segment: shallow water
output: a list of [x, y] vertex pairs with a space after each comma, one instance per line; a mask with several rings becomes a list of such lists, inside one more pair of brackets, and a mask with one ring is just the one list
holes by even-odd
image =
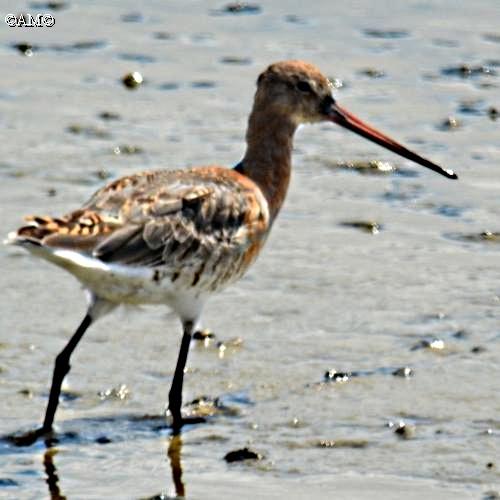
[[[66, 9], [54, 11], [55, 28], [5, 28], [0, 31], [0, 55], [4, 69], [0, 97], [2, 227], [5, 233], [19, 225], [23, 214], [59, 214], [76, 207], [106, 180], [138, 170], [215, 163], [234, 165], [244, 152], [244, 130], [257, 74], [270, 62], [286, 58], [307, 59], [344, 84], [336, 93], [342, 105], [461, 176], [459, 181], [448, 181], [331, 125], [301, 128], [295, 140], [294, 173], [288, 198], [263, 254], [246, 278], [208, 303], [204, 324], [218, 336], [208, 347], [193, 344], [185, 386], [186, 402], [203, 395], [218, 397], [230, 410], [209, 418], [208, 424], [187, 428], [180, 443], [171, 441], [162, 415], [180, 340], [178, 321], [159, 307], [117, 312], [93, 326], [78, 348], [57, 417], [60, 443], [48, 449], [42, 444], [19, 449], [0, 441], [0, 498], [147, 498], [161, 493], [173, 495], [182, 482], [188, 498], [486, 498], [487, 492], [500, 491], [500, 415], [499, 242], [480, 234], [500, 231], [498, 195], [500, 156], [499, 124], [490, 109], [500, 107], [500, 7], [497, 0], [466, 2], [432, 0], [405, 2], [262, 2], [260, 13], [221, 14], [225, 2], [128, 2], [69, 2]], [[15, 249], [5, 247], [0, 253], [3, 289], [0, 319], [0, 435], [34, 427], [44, 412], [53, 360], [85, 312], [83, 295], [72, 277]], [[375, 160], [394, 162], [401, 172], [374, 175], [338, 168], [336, 163]], [[223, 458], [230, 451], [247, 446], [263, 456], [258, 462], [227, 465]], [[119, 80], [130, 71], [141, 71], [146, 81], [137, 91], [126, 90]], [[2, 12], [37, 11], [27, 3], [4, 2]], [[377, 235], [345, 224], [361, 221], [381, 224]], [[352, 374], [347, 381], [324, 381], [329, 369]], [[36, 47], [28, 58], [10, 45], [28, 41]], [[415, 375], [405, 378], [391, 374], [399, 367], [410, 367]], [[455, 130], [441, 124], [451, 116], [461, 124]], [[118, 121], [98, 118], [103, 111], [118, 113]], [[406, 423], [407, 435], [394, 433], [400, 422]], [[105, 393], [125, 383], [127, 391]], [[240, 346], [230, 345], [235, 336], [244, 340]], [[218, 340], [228, 344], [225, 352], [217, 347]]]

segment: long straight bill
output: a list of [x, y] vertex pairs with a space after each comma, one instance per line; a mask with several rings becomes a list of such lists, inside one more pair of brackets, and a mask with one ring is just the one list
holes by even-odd
[[331, 120], [339, 125], [348, 129], [384, 147], [397, 154], [434, 171], [450, 179], [459, 179], [453, 170], [445, 169], [425, 158], [408, 149], [394, 140], [362, 121], [354, 115], [338, 105], [334, 100], [327, 114]]

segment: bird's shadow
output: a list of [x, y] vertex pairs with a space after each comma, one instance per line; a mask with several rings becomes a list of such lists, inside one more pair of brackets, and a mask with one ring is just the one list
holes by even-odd
[[133, 439], [137, 439], [169, 433], [171, 429], [164, 415], [154, 415], [120, 414], [120, 415], [73, 419], [65, 422], [64, 426], [79, 429], [78, 431], [74, 430], [43, 432], [40, 428], [23, 432], [16, 432], [0, 437], [0, 441], [3, 445], [0, 454], [11, 453], [17, 449], [43, 443], [45, 447], [49, 448], [53, 446], [70, 444], [84, 445], [92, 443], [105, 444]]
[[[177, 432], [172, 429], [172, 423], [165, 414], [149, 414], [121, 413], [108, 416], [101, 416], [73, 419], [64, 423], [67, 430], [60, 432], [53, 431], [48, 433], [39, 428], [23, 432], [17, 431], [0, 437], [0, 455], [14, 452], [16, 448], [29, 447], [43, 441], [48, 446], [67, 444], [82, 444], [97, 443], [103, 445], [115, 442], [129, 441], [133, 439], [147, 439], [152, 436], [167, 435]], [[225, 394], [215, 398], [204, 396], [199, 397], [185, 404], [182, 431], [186, 433], [192, 426], [204, 423], [210, 423], [221, 418], [236, 418], [240, 416], [242, 407], [254, 404], [245, 392], [238, 392]]]

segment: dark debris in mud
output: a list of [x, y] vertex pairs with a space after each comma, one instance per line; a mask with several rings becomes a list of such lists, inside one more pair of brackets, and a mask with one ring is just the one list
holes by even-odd
[[142, 13], [135, 11], [134, 12], [130, 12], [123, 14], [120, 18], [122, 22], [127, 23], [140, 23], [144, 21], [144, 17]]
[[264, 457], [260, 454], [246, 447], [241, 449], [235, 450], [229, 452], [224, 456], [224, 460], [228, 463], [240, 462], [250, 460], [260, 460]]
[[45, 46], [34, 45], [28, 42], [15, 42], [10, 44], [11, 48], [17, 50], [22, 54], [29, 57], [38, 51], [51, 51], [64, 53], [79, 52], [90, 50], [102, 49], [108, 45], [108, 42], [104, 40], [84, 40], [66, 44], [53, 44]]
[[126, 144], [121, 144], [123, 145], [115, 146], [113, 149], [113, 153], [116, 155], [135, 155], [142, 154], [144, 153], [144, 149], [139, 146], [130, 145]]
[[19, 483], [13, 479], [9, 478], [0, 478], [0, 488], [12, 487], [16, 487], [19, 486]]
[[138, 88], [142, 85], [144, 80], [142, 74], [136, 71], [134, 71], [123, 76], [121, 80], [123, 85], [128, 89], [130, 90], [134, 90]]
[[471, 353], [476, 354], [480, 354], [486, 352], [487, 350], [484, 346], [480, 346], [481, 345], [477, 346], [473, 346], [470, 351]]
[[498, 43], [500, 44], [500, 33], [486, 33], [483, 35], [483, 39], [489, 41], [489, 42]]
[[94, 50], [101, 49], [107, 46], [108, 42], [104, 40], [82, 40], [71, 43], [65, 44], [52, 44], [43, 49], [50, 50], [57, 52], [78, 52], [90, 50]]
[[373, 174], [373, 175], [394, 173], [397, 169], [395, 165], [391, 163], [377, 160], [370, 160], [366, 161], [357, 161], [337, 162], [334, 167], [345, 170], [354, 171], [364, 174]]
[[371, 38], [382, 39], [398, 39], [405, 38], [409, 36], [409, 32], [407, 30], [399, 29], [378, 29], [374, 28], [372, 29], [364, 29], [363, 31], [364, 35]]
[[383, 226], [377, 222], [373, 221], [345, 221], [340, 223], [341, 226], [357, 229], [363, 232], [371, 234], [378, 234], [382, 230]]
[[153, 37], [158, 40], [171, 40], [175, 39], [175, 35], [172, 33], [164, 31], [158, 31], [153, 34]]
[[235, 406], [230, 406], [226, 404], [219, 398], [213, 398], [206, 396], [202, 396], [197, 398], [186, 404], [183, 408], [186, 415], [190, 418], [206, 418], [216, 416], [224, 416], [235, 417], [240, 416], [240, 409]]
[[219, 9], [212, 11], [212, 15], [231, 14], [236, 15], [249, 14], [253, 14], [253, 15], [261, 13], [261, 6], [257, 4], [248, 3], [244, 2], [232, 2], [227, 4]]
[[458, 112], [463, 114], [474, 115], [479, 115], [483, 114], [483, 107], [484, 101], [480, 99], [466, 99], [459, 102]]
[[463, 78], [472, 78], [480, 76], [496, 76], [497, 72], [489, 66], [485, 65], [481, 65], [459, 64], [460, 65], [446, 67], [441, 69], [441, 74], [445, 76], [451, 76]]
[[452, 239], [464, 242], [481, 243], [500, 243], [500, 232], [488, 231], [485, 231], [477, 233], [449, 233], [445, 234], [446, 237]]
[[324, 374], [323, 381], [315, 384], [314, 385], [318, 387], [339, 383], [346, 383], [353, 379], [360, 377], [365, 377], [379, 375], [385, 376], [390, 375], [396, 377], [408, 379], [414, 376], [415, 374], [414, 370], [408, 366], [401, 366], [397, 367], [381, 367], [370, 370], [342, 371], [338, 371], [334, 369], [327, 370]]
[[101, 120], [108, 121], [116, 121], [121, 120], [121, 116], [118, 113], [110, 111], [103, 111], [98, 114], [98, 116]]
[[30, 7], [34, 9], [41, 10], [48, 10], [57, 11], [65, 9], [70, 7], [70, 4], [68, 2], [51, 0], [53, 1], [41, 2], [30, 2]]
[[419, 172], [397, 166], [393, 163], [379, 160], [360, 160], [338, 161], [334, 161], [322, 159], [318, 159], [319, 162], [328, 168], [348, 171], [352, 172], [356, 172], [363, 175], [391, 175], [393, 174], [404, 177], [417, 177]]
[[[18, 391], [18, 394], [20, 394], [24, 396], [29, 399], [32, 399], [34, 396], [34, 392], [30, 389], [29, 389], [25, 388], [27, 389], [22, 389]], [[0, 372], [1, 374], [1, 370], [0, 368]]]
[[500, 500], [500, 492], [495, 490], [488, 490], [490, 491], [486, 491], [483, 495], [482, 500]]
[[216, 350], [218, 354], [219, 358], [223, 358], [227, 353], [232, 353], [236, 351], [242, 347], [243, 343], [243, 339], [240, 337], [234, 337], [227, 340], [221, 341], [215, 341], [216, 337], [214, 333], [209, 330], [201, 330], [194, 333], [192, 339], [198, 342], [198, 345], [203, 345], [203, 347]]
[[305, 18], [301, 16], [294, 14], [288, 14], [284, 16], [285, 23], [286, 22], [292, 24], [302, 26], [300, 25], [305, 25], [309, 24], [309, 21]]
[[388, 426], [394, 429], [394, 434], [395, 434], [402, 439], [408, 440], [414, 438], [416, 434], [416, 426], [412, 424], [409, 424], [403, 421], [400, 421], [396, 423], [390, 422]]
[[34, 52], [39, 50], [39, 47], [30, 43], [26, 42], [20, 42], [16, 43], [12, 43], [11, 46], [14, 49], [18, 51], [23, 55], [27, 57], [31, 57], [32, 56]]
[[464, 340], [469, 338], [470, 337], [470, 333], [466, 330], [460, 329], [462, 330], [458, 330], [452, 334], [452, 337], [459, 340]]
[[320, 448], [339, 448], [362, 449], [367, 448], [370, 444], [368, 440], [360, 439], [322, 439], [320, 440], [316, 440], [311, 443], [313, 447]]
[[194, 333], [192, 337], [194, 341], [195, 340], [204, 342], [215, 338], [215, 334], [211, 331], [206, 329], [202, 330], [199, 330]]
[[252, 59], [249, 57], [229, 56], [225, 56], [220, 59], [221, 64], [236, 65], [249, 65], [252, 63]]
[[464, 207], [460, 207], [446, 204], [445, 204], [434, 207], [435, 209], [435, 213], [436, 213], [443, 216], [448, 217], [454, 218], [459, 217], [463, 214], [464, 210]]
[[191, 82], [191, 87], [197, 89], [211, 89], [216, 87], [216, 82], [208, 80], [201, 80], [199, 81], [195, 81]]
[[386, 76], [386, 75], [385, 71], [375, 68], [370, 68], [372, 67], [368, 68], [364, 68], [359, 70], [358, 73], [359, 75], [364, 76], [371, 78], [382, 78]]
[[347, 382], [353, 375], [352, 373], [348, 372], [339, 372], [334, 369], [333, 369], [326, 371], [324, 376], [324, 380], [328, 382]]
[[460, 129], [462, 126], [462, 122], [460, 121], [456, 118], [452, 116], [449, 116], [440, 123], [437, 128], [442, 131], [452, 131]]
[[169, 91], [173, 90], [177, 90], [180, 86], [180, 84], [176, 82], [165, 82], [157, 86], [157, 88], [160, 90]]
[[112, 439], [111, 439], [106, 436], [99, 436], [99, 437], [95, 439], [95, 442], [102, 445], [111, 443], [113, 442]]
[[102, 168], [91, 173], [98, 179], [101, 180], [106, 180], [112, 177], [112, 173], [106, 169]]
[[400, 367], [396, 369], [392, 372], [392, 375], [396, 377], [407, 378], [413, 377], [414, 375], [414, 370], [407, 366], [403, 366], [405, 367]]
[[445, 348], [445, 343], [442, 339], [435, 338], [431, 339], [423, 339], [419, 341], [410, 348], [411, 351], [414, 351], [424, 349], [437, 352], [442, 352]]
[[106, 139], [106, 140], [111, 138], [111, 133], [101, 128], [95, 126], [89, 125], [71, 124], [67, 127], [66, 131], [74, 135], [80, 135], [88, 138], [99, 139]]
[[460, 102], [457, 110], [460, 114], [472, 116], [485, 116], [489, 117], [494, 122], [498, 117], [498, 109], [493, 106], [487, 106], [484, 100], [480, 99], [465, 99]]
[[122, 60], [129, 61], [137, 62], [146, 64], [147, 63], [152, 63], [156, 61], [156, 59], [152, 56], [146, 54], [130, 53], [120, 53], [117, 57]]

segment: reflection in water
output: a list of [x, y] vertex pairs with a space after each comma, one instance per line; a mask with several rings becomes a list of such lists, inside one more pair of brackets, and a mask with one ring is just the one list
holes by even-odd
[[167, 453], [169, 458], [171, 468], [173, 483], [174, 481], [176, 496], [179, 497], [185, 497], [185, 487], [182, 478], [182, 466], [181, 462], [182, 440], [180, 434], [170, 436], [170, 440]]
[[46, 480], [49, 490], [51, 500], [66, 500], [66, 496], [61, 493], [59, 486], [59, 478], [56, 467], [53, 462], [53, 458], [58, 452], [58, 450], [49, 446], [46, 450], [43, 457], [43, 462], [46, 475]]
[[[58, 449], [53, 447], [53, 443], [50, 439], [45, 441], [46, 449], [43, 456], [43, 464], [46, 476], [46, 482], [48, 486], [50, 499], [53, 500], [66, 500], [67, 497], [61, 492], [59, 485], [60, 480], [56, 466], [54, 463], [54, 457], [58, 454]], [[170, 464], [173, 482], [175, 487], [176, 498], [185, 498], [185, 486], [182, 477], [182, 466], [181, 462], [182, 442], [180, 434], [171, 436], [168, 445], [167, 453]]]

